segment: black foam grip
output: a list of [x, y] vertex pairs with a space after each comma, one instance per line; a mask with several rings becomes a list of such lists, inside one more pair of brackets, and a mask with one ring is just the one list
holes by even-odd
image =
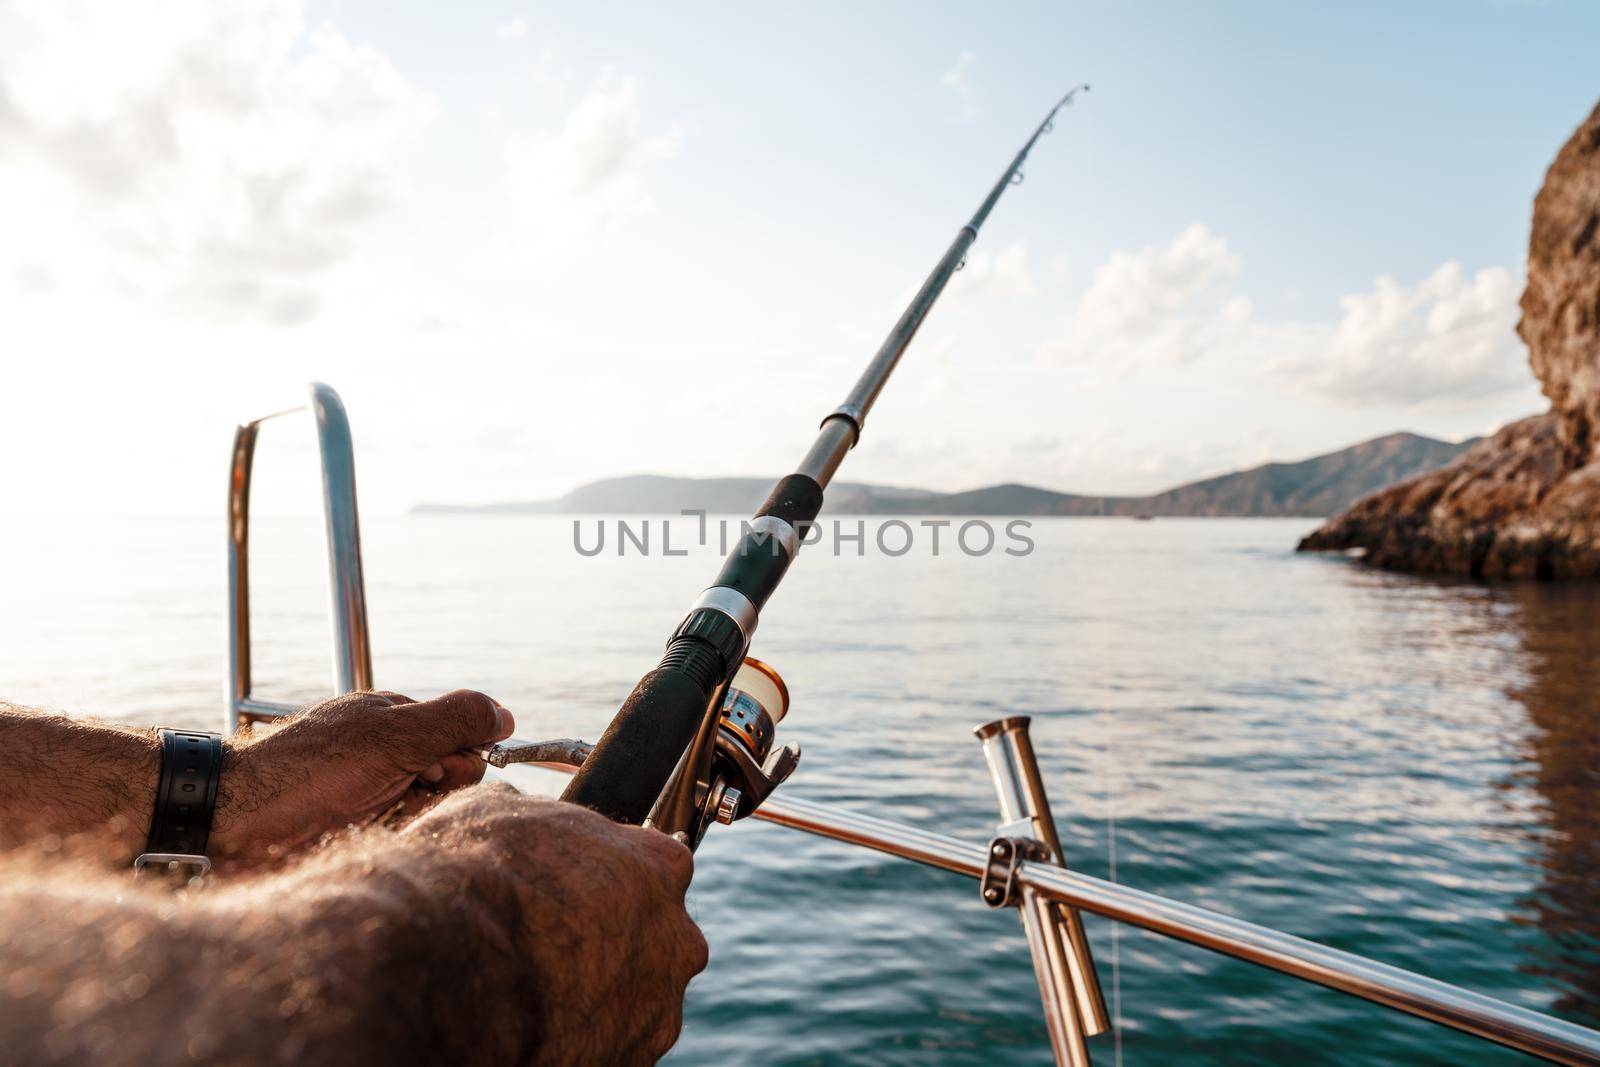
[[822, 487], [812, 478], [803, 474], [790, 474], [781, 479], [758, 511], [757, 516], [771, 515], [795, 526], [802, 522], [811, 523], [820, 512], [824, 494]]
[[718, 574], [712, 586], [730, 588], [743, 594], [760, 611], [780, 583], [791, 561], [788, 554], [776, 540], [765, 534], [746, 534], [730, 554]]
[[[562, 800], [582, 805], [620, 822], [638, 825], [644, 821], [692, 738], [707, 708], [711, 693], [702, 684], [704, 673], [671, 667], [654, 669], [638, 683], [562, 795]], [[718, 654], [702, 641], [693, 643], [713, 656]]]

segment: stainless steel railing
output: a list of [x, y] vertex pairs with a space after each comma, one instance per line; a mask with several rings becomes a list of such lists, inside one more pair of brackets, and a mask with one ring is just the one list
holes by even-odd
[[[1255, 964], [1560, 1063], [1580, 1065], [1600, 1064], [1600, 1032], [1398, 968], [1215, 912], [1043, 863], [1023, 862], [1018, 873], [1019, 883], [1050, 900]], [[989, 859], [984, 846], [837, 807], [779, 794], [773, 796], [753, 814], [756, 818], [980, 879]]]
[[[1084, 1038], [1102, 1030], [1105, 1022], [1087, 946], [1073, 926], [1082, 911], [1198, 946], [1556, 1062], [1574, 1065], [1600, 1065], [1600, 1032], [1398, 968], [1222, 914], [1065, 869], [1024, 719], [1012, 718], [979, 728], [1003, 816], [997, 841], [1033, 841], [1039, 857], [1010, 864], [1008, 884], [1023, 915], [1058, 1063], [1087, 1064], [1090, 1056]], [[310, 406], [318, 424], [333, 626], [335, 684], [340, 691], [372, 687], [350, 432], [342, 403], [330, 387], [312, 384]], [[758, 819], [953, 872], [991, 886], [997, 863], [994, 848], [779, 792], [753, 813]], [[251, 696], [248, 578], [248, 512], [250, 477], [258, 420], [240, 426], [235, 438], [229, 497], [230, 675], [227, 702], [229, 728], [293, 712], [293, 707]], [[571, 772], [588, 746], [563, 742], [539, 747], [538, 766]], [[529, 745], [511, 738], [511, 748]], [[551, 753], [562, 762], [542, 762]]]
[[296, 705], [254, 698], [252, 691], [249, 560], [249, 512], [254, 453], [261, 424], [271, 419], [310, 409], [316, 425], [321, 476], [333, 642], [335, 691], [339, 693], [372, 688], [371, 654], [361, 558], [352, 440], [347, 414], [337, 392], [323, 383], [310, 383], [308, 404], [267, 415], [240, 425], [235, 432], [230, 469], [228, 503], [229, 676], [225, 699], [225, 732], [231, 732], [254, 721], [270, 720], [296, 711]]
[[[1049, 860], [1020, 862], [1016, 876], [1018, 886], [1047, 901], [1156, 933], [1388, 1007], [1559, 1064], [1600, 1065], [1600, 1032], [1409, 971], [1216, 912], [1068, 870]], [[789, 796], [779, 791], [753, 813], [753, 818], [981, 880], [992, 861], [990, 847], [832, 805]], [[1072, 1052], [1073, 1038], [1057, 1044], [1058, 1027], [1075, 1025], [1070, 1018], [1059, 1022], [1056, 1012], [1065, 999], [1058, 993], [1055, 1002], [1040, 973], [1041, 992], [1058, 1063], [1076, 1063], [1087, 1051]], [[585, 752], [569, 745], [557, 759], [534, 764], [547, 769], [571, 773]], [[994, 772], [997, 788], [1009, 788], [1023, 777], [1020, 773]], [[1040, 971], [1042, 936], [1028, 930], [1030, 946]]]
[[982, 745], [1001, 816], [996, 839], [987, 847], [980, 897], [991, 907], [1004, 906], [1013, 894], [1033, 960], [1055, 1061], [1075, 1067], [1089, 1067], [1090, 1061], [1086, 1040], [1111, 1028], [1079, 910], [1019, 881], [1024, 853], [1031, 849], [1036, 861], [1064, 866], [1065, 860], [1032, 744], [1029, 717], [1012, 716], [982, 725], [975, 732]]

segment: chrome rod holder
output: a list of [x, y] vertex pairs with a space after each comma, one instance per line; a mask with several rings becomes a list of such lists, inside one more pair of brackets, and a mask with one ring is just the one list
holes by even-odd
[[361, 557], [352, 439], [346, 410], [336, 391], [321, 382], [309, 384], [309, 404], [242, 423], [235, 431], [230, 469], [228, 508], [229, 678], [225, 701], [225, 732], [231, 733], [256, 721], [269, 721], [294, 712], [295, 706], [254, 698], [252, 688], [249, 575], [249, 506], [254, 454], [260, 427], [266, 420], [308, 409], [316, 422], [327, 550], [335, 693], [372, 689], [371, 651]]
[[[1085, 1067], [1090, 1063], [1085, 1038], [1106, 1032], [1110, 1026], [1087, 938], [1077, 910], [1052, 901], [1024, 885], [1016, 891], [1017, 902], [1034, 963], [1057, 1063]], [[1013, 716], [980, 725], [974, 732], [981, 741], [1002, 818], [994, 848], [1009, 840], [1014, 850], [1021, 851], [1020, 841], [1033, 841], [1046, 863], [1064, 867], [1064, 858], [1029, 733], [1030, 718]]]

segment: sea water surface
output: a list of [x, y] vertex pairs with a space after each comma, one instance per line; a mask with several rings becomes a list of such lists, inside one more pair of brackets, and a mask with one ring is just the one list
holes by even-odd
[[[1497, 585], [1381, 574], [1345, 559], [1294, 555], [1304, 520], [1035, 520], [1031, 555], [931, 553], [925, 539], [901, 558], [866, 549], [808, 548], [765, 613], [754, 651], [786, 676], [794, 706], [780, 733], [805, 751], [787, 791], [980, 841], [992, 835], [995, 807], [972, 725], [1003, 715], [1028, 714], [1070, 862], [1081, 870], [1274, 927], [1594, 1025], [1600, 1006], [1600, 589], [1591, 586]], [[1014, 915], [981, 907], [973, 881], [766, 824], [716, 828], [700, 852], [691, 906], [713, 945], [710, 968], [692, 984], [676, 1064], [987, 1064], [1048, 1062], [1048, 1049], [1027, 952]], [[515, 709], [521, 736], [596, 736], [715, 567], [715, 544], [676, 557], [605, 554], [587, 559], [573, 550], [571, 517], [421, 516], [367, 521], [365, 556], [378, 684], [422, 696], [459, 685], [486, 689]], [[219, 724], [225, 659], [223, 533], [221, 520], [18, 520], [0, 527], [0, 698], [143, 723]], [[1115, 999], [1118, 1033], [1092, 1043], [1099, 1064], [1497, 1064], [1522, 1058], [1317, 988], [1089, 916], [1105, 989]], [[315, 520], [261, 519], [256, 532], [257, 695], [310, 700], [328, 691], [327, 620]], [[531, 772], [523, 782], [552, 789], [560, 782]]]

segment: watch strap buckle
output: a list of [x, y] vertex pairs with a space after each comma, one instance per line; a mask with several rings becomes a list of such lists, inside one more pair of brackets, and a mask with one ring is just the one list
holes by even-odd
[[135, 878], [141, 877], [146, 868], [155, 868], [162, 873], [170, 872], [181, 866], [194, 867], [195, 871], [189, 880], [203, 877], [212, 871], [211, 859], [203, 855], [175, 853], [145, 852], [134, 859], [133, 866]]

